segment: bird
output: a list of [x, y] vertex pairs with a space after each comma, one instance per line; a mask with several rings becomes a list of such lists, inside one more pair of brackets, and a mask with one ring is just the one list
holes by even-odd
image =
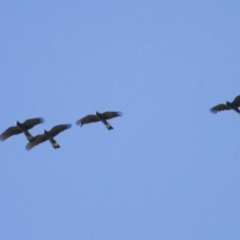
[[107, 111], [103, 113], [96, 112], [95, 115], [88, 115], [80, 119], [76, 122], [76, 125], [81, 126], [89, 123], [101, 121], [106, 127], [108, 130], [112, 130], [113, 128], [107, 121], [107, 119], [109, 119], [117, 117], [122, 115], [122, 113], [121, 112], [113, 111]]
[[5, 130], [0, 136], [0, 140], [3, 141], [12, 136], [15, 135], [22, 133], [24, 133], [27, 138], [29, 142], [33, 141], [33, 136], [27, 131], [32, 128], [36, 125], [44, 122], [44, 119], [42, 118], [31, 118], [33, 119], [28, 119], [21, 123], [18, 121], [16, 121], [16, 126], [12, 126]]
[[70, 128], [71, 126], [71, 124], [60, 124], [55, 126], [49, 131], [43, 130], [43, 134], [37, 135], [35, 136], [33, 141], [29, 142], [26, 146], [26, 150], [30, 150], [31, 149], [37, 145], [46, 141], [49, 140], [53, 148], [58, 149], [56, 148], [60, 148], [60, 145], [56, 142], [57, 141], [53, 138], [61, 132], [65, 130]]
[[239, 95], [231, 102], [226, 101], [226, 103], [219, 104], [215, 106], [210, 109], [211, 112], [216, 114], [218, 112], [225, 110], [231, 110], [231, 109], [238, 113], [239, 114], [240, 114], [240, 110], [237, 108], [240, 107], [240, 95]]

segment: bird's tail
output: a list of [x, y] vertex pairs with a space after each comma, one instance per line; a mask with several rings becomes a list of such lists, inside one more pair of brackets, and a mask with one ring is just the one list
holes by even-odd
[[53, 139], [50, 140], [52, 146], [54, 146], [52, 147], [56, 149], [61, 147], [60, 146], [54, 139]]
[[34, 138], [27, 130], [25, 131], [24, 132], [24, 133], [27, 138], [29, 142], [31, 142], [35, 139]]
[[114, 128], [108, 123], [104, 125], [109, 129], [107, 130], [112, 130]]

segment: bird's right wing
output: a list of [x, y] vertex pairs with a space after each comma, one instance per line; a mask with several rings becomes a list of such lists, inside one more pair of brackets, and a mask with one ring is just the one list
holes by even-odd
[[82, 125], [94, 122], [96, 122], [100, 121], [96, 115], [88, 115], [80, 119], [76, 122], [77, 125], [81, 125], [82, 127]]
[[3, 141], [12, 136], [12, 135], [19, 134], [22, 132], [17, 126], [13, 126], [11, 127], [10, 127], [3, 132], [0, 136], [0, 140]]
[[37, 145], [47, 140], [46, 136], [42, 134], [35, 136], [33, 141], [29, 142], [26, 146], [26, 149], [29, 150], [36, 146]]
[[223, 104], [218, 104], [220, 105], [217, 105], [210, 109], [211, 112], [216, 114], [218, 112], [225, 110], [230, 110], [230, 109], [227, 105]]

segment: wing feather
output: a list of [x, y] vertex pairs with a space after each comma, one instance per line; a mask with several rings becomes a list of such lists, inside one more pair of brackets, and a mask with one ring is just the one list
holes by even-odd
[[3, 141], [12, 136], [13, 135], [20, 134], [22, 132], [17, 126], [13, 126], [11, 127], [10, 127], [3, 132], [0, 136], [0, 140]]
[[29, 142], [26, 146], [26, 149], [29, 150], [36, 146], [37, 145], [47, 140], [46, 136], [44, 134], [40, 134], [40, 135], [35, 136], [33, 141]]
[[57, 125], [52, 128], [49, 132], [51, 135], [53, 137], [57, 135], [61, 132], [67, 129], [71, 128], [71, 124], [60, 124], [62, 125]]
[[218, 112], [225, 110], [230, 110], [230, 108], [225, 104], [219, 104], [210, 109], [211, 112], [216, 114]]
[[238, 107], [240, 107], [240, 95], [236, 97], [235, 98], [232, 103]]
[[26, 129], [28, 130], [35, 126], [36, 125], [44, 122], [44, 119], [42, 118], [31, 118], [33, 119], [29, 119], [25, 120], [23, 124]]
[[103, 113], [102, 114], [105, 119], [109, 119], [117, 117], [122, 115], [122, 113], [117, 111], [107, 111]]
[[88, 115], [80, 119], [76, 122], [77, 125], [81, 125], [82, 127], [82, 125], [91, 123], [100, 121], [96, 115]]

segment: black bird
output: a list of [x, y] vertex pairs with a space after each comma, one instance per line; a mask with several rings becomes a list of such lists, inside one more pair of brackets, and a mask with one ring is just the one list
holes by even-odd
[[44, 128], [44, 134], [42, 134], [35, 136], [33, 141], [29, 142], [26, 146], [26, 149], [29, 150], [36, 146], [37, 145], [48, 140], [49, 140], [52, 145], [54, 149], [60, 148], [60, 146], [55, 140], [53, 137], [54, 137], [60, 133], [61, 132], [65, 130], [70, 128], [71, 126], [71, 124], [61, 124], [63, 125], [58, 125], [53, 127], [50, 131], [46, 131]]
[[108, 130], [112, 130], [114, 128], [105, 120], [117, 117], [122, 115], [122, 113], [121, 112], [111, 111], [107, 111], [103, 113], [96, 112], [96, 114], [94, 115], [88, 115], [82, 118], [76, 122], [76, 124], [82, 126], [82, 125], [94, 122], [102, 121], [102, 123], [106, 126]]
[[210, 109], [211, 112], [216, 114], [218, 112], [225, 110], [231, 110], [231, 109], [235, 111], [239, 114], [240, 114], [240, 112], [238, 108], [239, 106], [240, 108], [240, 95], [236, 97], [235, 98], [232, 102], [228, 102], [227, 100], [226, 104], [222, 103], [223, 104], [219, 104]]
[[21, 123], [17, 121], [16, 122], [16, 126], [14, 126], [10, 127], [3, 132], [0, 136], [0, 140], [3, 141], [12, 136], [17, 134], [24, 133], [27, 138], [30, 142], [33, 141], [33, 136], [27, 131], [32, 128], [36, 125], [44, 122], [44, 119], [42, 118], [34, 118], [32, 119], [28, 119]]

